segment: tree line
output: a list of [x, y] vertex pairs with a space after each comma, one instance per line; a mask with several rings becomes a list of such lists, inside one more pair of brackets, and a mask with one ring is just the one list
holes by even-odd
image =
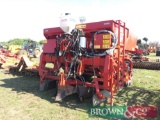
[[142, 44], [142, 39], [145, 43], [146, 41], [146, 45], [147, 44], [151, 47], [160, 47], [160, 45], [158, 41], [148, 41], [150, 40], [146, 37], [145, 37], [141, 39], [139, 39], [137, 40], [137, 44], [140, 45]]
[[[16, 45], [22, 45], [25, 40], [32, 40], [29, 38], [21, 38], [23, 39], [19, 38], [14, 38], [16, 39], [12, 39], [6, 42], [0, 42], [0, 44], [5, 45], [3, 46]], [[41, 45], [45, 43], [45, 40], [41, 40], [36, 42], [39, 43]]]
[[[12, 39], [6, 42], [0, 42], [0, 44], [5, 45], [3, 46], [16, 45], [22, 45], [23, 43], [23, 41], [28, 40], [32, 40], [29, 38], [16, 38]], [[149, 43], [148, 40], [149, 42], [148, 38], [146, 37], [142, 38], [144, 39], [139, 39], [137, 40], [137, 44], [141, 44], [142, 40], [146, 42], [147, 43], [148, 42], [149, 46], [154, 47], [158, 47], [159, 45], [160, 47], [159, 42], [151, 41], [153, 42], [150, 41]], [[37, 42], [40, 44], [41, 45], [45, 43], [45, 40], [41, 40]]]

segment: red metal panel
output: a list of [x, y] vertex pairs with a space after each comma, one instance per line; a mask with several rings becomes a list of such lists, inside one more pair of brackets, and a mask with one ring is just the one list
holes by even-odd
[[46, 41], [48, 42], [44, 44], [43, 49], [43, 53], [54, 53], [54, 50], [56, 46], [56, 40], [55, 39], [51, 39]]
[[96, 31], [104, 29], [111, 30], [112, 30], [113, 26], [113, 23], [116, 21], [110, 20], [106, 20], [108, 21], [104, 21], [89, 23], [76, 25], [76, 28], [80, 28], [84, 30], [82, 31], [85, 31], [87, 33], [91, 31]]
[[[117, 36], [118, 38], [118, 29], [121, 29], [120, 30], [120, 43], [123, 43], [123, 38], [124, 34], [123, 27], [121, 24], [120, 27], [121, 28], [118, 28], [118, 23], [115, 21], [111, 20], [107, 20], [107, 21], [94, 22], [92, 23], [80, 24], [76, 25], [76, 28], [81, 28], [85, 32], [85, 36], [88, 38], [93, 36], [93, 33], [98, 31], [99, 30], [110, 30], [114, 32]], [[135, 49], [136, 44], [137, 40], [137, 37], [130, 32], [129, 34], [129, 29], [127, 28], [125, 28], [126, 33], [125, 36], [126, 39], [125, 44], [125, 50], [130, 51], [134, 51]], [[56, 37], [56, 35], [63, 34], [64, 32], [59, 28], [61, 27], [56, 27], [54, 28], [48, 28], [44, 29], [44, 35], [46, 38], [47, 39], [52, 39]]]
[[[118, 41], [118, 43], [113, 56], [108, 55], [104, 56], [97, 56], [94, 54], [96, 56], [89, 57], [84, 56], [78, 57], [77, 63], [75, 67], [77, 66], [77, 71], [78, 75], [82, 75], [84, 76], [85, 80], [79, 81], [79, 79], [70, 77], [69, 79], [64, 75], [67, 74], [71, 77], [70, 71], [74, 76], [75, 71], [72, 71], [73, 65], [72, 65], [74, 58], [73, 54], [70, 52], [73, 44], [70, 44], [69, 49], [65, 49], [63, 45], [64, 45], [65, 41], [63, 39], [60, 43], [60, 50], [63, 51], [67, 50], [65, 56], [59, 56], [58, 58], [54, 56], [50, 56], [50, 54], [44, 54], [47, 53], [54, 53], [54, 50], [56, 46], [56, 41], [55, 37], [58, 35], [63, 34], [63, 32], [59, 27], [53, 28], [44, 29], [44, 34], [47, 40], [47, 42], [44, 46], [43, 50], [43, 54], [41, 55], [40, 70], [39, 72], [41, 76], [41, 83], [43, 82], [44, 78], [49, 78], [55, 80], [60, 80], [61, 84], [58, 85], [62, 85], [70, 84], [75, 85], [79, 85], [83, 84], [87, 86], [94, 87], [96, 90], [96, 95], [101, 98], [105, 98], [104, 97], [100, 92], [100, 90], [107, 90], [111, 93], [110, 97], [111, 101], [111, 105], [113, 105], [113, 96], [116, 91], [121, 87], [124, 85], [122, 83], [126, 82], [130, 79], [131, 75], [130, 71], [124, 71], [127, 70], [129, 66], [125, 63], [126, 59], [125, 58], [125, 50], [131, 51], [133, 46], [135, 49], [136, 43], [136, 38], [129, 34], [129, 29], [125, 28], [125, 23], [121, 22], [120, 20], [116, 21], [111, 20], [107, 20], [107, 21], [96, 22], [77, 25], [76, 28], [79, 28], [84, 30], [85, 36], [87, 40], [88, 51], [89, 47], [91, 41], [92, 43], [94, 33], [100, 30], [107, 30], [111, 31], [116, 34]], [[98, 34], [94, 36], [95, 37], [94, 41], [94, 45], [98, 45], [101, 47], [97, 48], [94, 46], [95, 51], [100, 53], [105, 50], [97, 50], [100, 49], [108, 49], [111, 45], [111, 39], [112, 35], [104, 33], [105, 34]], [[49, 62], [53, 62], [55, 66], [50, 70], [45, 69], [45, 64]], [[57, 70], [58, 70], [60, 65], [64, 71], [64, 73], [62, 72], [57, 74]], [[102, 45], [106, 45], [106, 42], [109, 47], [105, 47]], [[93, 80], [88, 79], [88, 76], [92, 78], [93, 78]], [[50, 72], [55, 72], [56, 74], [50, 74]], [[132, 64], [130, 64], [131, 69], [132, 71]]]
[[56, 27], [54, 28], [48, 28], [44, 29], [43, 34], [44, 32], [44, 36], [47, 38], [45, 39], [55, 39], [56, 38], [56, 34], [57, 35], [64, 33], [61, 29], [60, 27]]
[[107, 49], [111, 47], [111, 35], [109, 34], [97, 34], [94, 39], [94, 49]]
[[125, 44], [125, 50], [130, 51], [136, 51], [135, 48], [137, 44], [138, 37], [136, 36], [132, 33], [130, 33], [128, 38], [126, 39]]

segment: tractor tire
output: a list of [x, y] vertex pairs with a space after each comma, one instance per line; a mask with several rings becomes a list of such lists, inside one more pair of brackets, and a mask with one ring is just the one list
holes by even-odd
[[0, 63], [0, 68], [2, 68], [2, 63]]
[[156, 51], [156, 56], [160, 56], [160, 51]]
[[20, 50], [18, 54], [18, 55], [22, 56], [26, 55], [24, 56], [28, 56], [28, 54], [26, 50]]
[[142, 54], [145, 56], [148, 54], [145, 52]]
[[34, 57], [35, 58], [39, 58], [41, 54], [41, 53], [39, 49], [38, 49], [34, 50], [33, 58]]

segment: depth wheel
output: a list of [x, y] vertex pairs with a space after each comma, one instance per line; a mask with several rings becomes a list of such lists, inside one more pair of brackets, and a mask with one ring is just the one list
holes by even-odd
[[40, 50], [36, 49], [34, 52], [34, 56], [33, 54], [34, 58], [39, 58], [41, 53]]
[[22, 56], [26, 55], [24, 56], [28, 56], [27, 51], [25, 50], [20, 50], [18, 55]]

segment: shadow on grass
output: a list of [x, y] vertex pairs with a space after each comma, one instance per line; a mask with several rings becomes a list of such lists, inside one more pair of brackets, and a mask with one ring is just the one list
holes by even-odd
[[12, 91], [16, 91], [19, 94], [31, 93], [32, 94], [48, 101], [51, 103], [59, 103], [59, 105], [65, 107], [73, 109], [75, 109], [79, 108], [83, 110], [88, 110], [88, 106], [91, 105], [91, 99], [87, 99], [84, 101], [80, 103], [78, 103], [78, 99], [76, 98], [78, 98], [77, 94], [75, 94], [68, 96], [64, 99], [62, 100], [64, 101], [57, 102], [55, 101], [53, 97], [54, 97], [55, 93], [55, 89], [53, 89], [41, 92], [39, 89], [39, 78], [26, 76], [19, 75], [17, 76], [16, 74], [15, 78], [3, 79], [0, 80], [0, 81], [4, 83], [5, 84], [0, 84], [0, 87], [9, 88], [13, 89], [12, 90]]
[[[77, 99], [77, 95], [76, 94], [66, 97], [63, 101], [59, 102], [55, 102], [52, 98], [53, 97], [55, 93], [54, 89], [42, 92], [39, 91], [39, 78], [23, 76], [16, 76], [18, 77], [8, 79], [4, 79], [0, 80], [0, 81], [4, 82], [4, 84], [0, 84], [0, 87], [10, 88], [13, 90], [11, 91], [16, 91], [17, 93], [21, 93], [21, 91], [24, 95], [24, 92], [34, 94], [34, 95], [46, 100], [50, 102], [51, 103], [59, 103], [60, 106], [66, 107], [72, 109], [76, 109], [77, 111], [77, 108], [82, 109], [79, 111], [83, 110], [87, 111], [88, 110], [88, 106], [91, 106], [92, 104], [91, 99], [87, 99], [82, 102], [83, 103], [78, 103], [76, 97]], [[115, 102], [114, 105], [126, 106], [139, 105], [155, 105], [159, 107], [160, 107], [160, 90], [155, 91], [151, 91], [143, 89], [144, 88], [139, 88], [131, 86], [132, 87], [124, 88], [118, 91], [114, 98]], [[107, 105], [109, 105], [108, 103]], [[159, 114], [160, 116], [160, 113]]]
[[131, 87], [123, 88], [121, 91], [120, 89], [116, 95], [116, 99], [119, 101], [123, 101], [124, 104], [125, 102], [127, 106], [136, 105], [160, 105], [160, 89], [158, 90], [153, 91], [144, 89], [145, 88], [141, 88], [132, 86]]

